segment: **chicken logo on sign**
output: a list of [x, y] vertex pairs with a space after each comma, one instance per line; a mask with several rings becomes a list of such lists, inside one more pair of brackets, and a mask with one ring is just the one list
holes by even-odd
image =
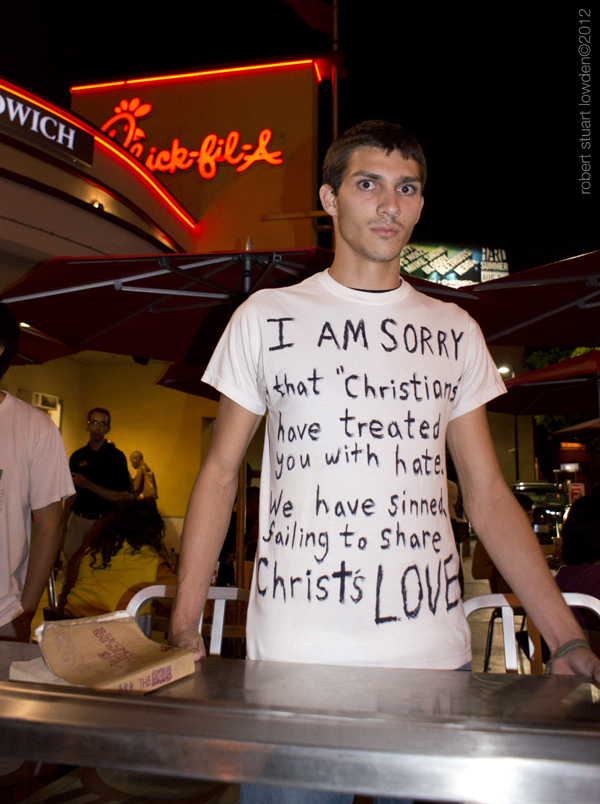
[[225, 162], [235, 167], [238, 173], [243, 172], [256, 162], [263, 161], [271, 165], [282, 165], [282, 150], [270, 152], [267, 149], [272, 136], [272, 130], [264, 128], [259, 134], [257, 146], [248, 143], [239, 145], [240, 135], [236, 130], [230, 131], [225, 138], [213, 133], [205, 135], [198, 150], [191, 150], [181, 145], [178, 138], [173, 138], [170, 150], [159, 150], [154, 146], [150, 146], [145, 159], [143, 160], [146, 135], [136, 121], [152, 112], [152, 106], [148, 103], [142, 103], [138, 97], [129, 101], [124, 99], [114, 110], [115, 114], [101, 126], [101, 130], [108, 133], [108, 137], [115, 138], [121, 126], [124, 136], [122, 146], [143, 163], [151, 171], [174, 173], [178, 170], [187, 170], [196, 164], [201, 177], [208, 180], [216, 176], [218, 164]]

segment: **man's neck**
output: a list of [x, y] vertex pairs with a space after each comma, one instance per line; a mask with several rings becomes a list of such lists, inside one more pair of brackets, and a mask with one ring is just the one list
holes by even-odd
[[398, 259], [388, 263], [377, 263], [366, 261], [356, 261], [346, 262], [336, 257], [329, 270], [330, 276], [337, 282], [347, 287], [378, 291], [392, 290], [398, 288], [401, 284]]
[[88, 446], [94, 451], [98, 451], [106, 442], [104, 438], [99, 442], [95, 442], [91, 440], [88, 442]]

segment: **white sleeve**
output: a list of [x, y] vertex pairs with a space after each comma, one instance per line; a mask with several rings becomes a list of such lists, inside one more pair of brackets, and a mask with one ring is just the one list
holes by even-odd
[[261, 329], [251, 297], [235, 311], [212, 356], [203, 378], [205, 382], [243, 407], [256, 414], [263, 415], [266, 409], [266, 394], [262, 375], [262, 344]]
[[469, 325], [467, 331], [468, 341], [464, 368], [458, 387], [450, 420], [454, 419], [477, 408], [498, 396], [507, 392], [499, 373], [489, 352], [479, 325], [469, 316]]
[[43, 508], [54, 502], [63, 500], [75, 493], [63, 442], [58, 428], [48, 418], [46, 426], [41, 427], [34, 444], [30, 473], [30, 503], [32, 510]]

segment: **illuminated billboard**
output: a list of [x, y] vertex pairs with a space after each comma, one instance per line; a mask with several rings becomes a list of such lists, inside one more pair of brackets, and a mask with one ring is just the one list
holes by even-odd
[[455, 288], [487, 281], [508, 275], [509, 270], [504, 249], [494, 249], [483, 247], [469, 247], [444, 245], [418, 244], [413, 243], [403, 249], [400, 260], [400, 272], [406, 274], [436, 282]]

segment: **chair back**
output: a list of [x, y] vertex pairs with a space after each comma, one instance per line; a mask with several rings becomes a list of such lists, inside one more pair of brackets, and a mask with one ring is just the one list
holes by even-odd
[[[228, 600], [244, 602], [249, 602], [249, 590], [230, 587], [210, 587], [207, 599], [214, 601], [214, 609], [210, 637], [209, 655], [213, 656], [221, 654], [225, 615], [225, 605]], [[157, 584], [146, 587], [134, 595], [126, 608], [126, 612], [138, 620], [140, 611], [145, 604], [151, 600], [164, 598], [171, 599], [175, 598], [177, 586], [171, 585], [161, 585]], [[199, 633], [202, 633], [203, 617], [203, 611], [199, 624]]]
[[[464, 602], [464, 610], [467, 617], [476, 610], [488, 608], [501, 609], [505, 659], [505, 667], [507, 672], [518, 672], [516, 641], [514, 625], [514, 610], [522, 607], [515, 594], [489, 594], [474, 597]], [[542, 672], [541, 649], [541, 640], [537, 629], [532, 621], [528, 617], [528, 627], [530, 639], [530, 652], [532, 672]], [[579, 593], [562, 593], [566, 603], [570, 607], [586, 608], [595, 612], [600, 619], [600, 600], [590, 595]]]
[[463, 602], [466, 617], [476, 610], [489, 608], [501, 610], [506, 672], [518, 672], [518, 666], [514, 622], [514, 609], [520, 607], [518, 600], [515, 595], [507, 595], [496, 593], [477, 596]]

